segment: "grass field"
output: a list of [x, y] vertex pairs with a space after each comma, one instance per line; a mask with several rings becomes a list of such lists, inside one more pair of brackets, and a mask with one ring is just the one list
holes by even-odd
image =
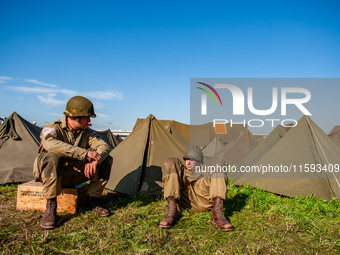
[[159, 222], [166, 214], [166, 201], [159, 197], [152, 197], [141, 194], [135, 197], [119, 195], [107, 190], [101, 199], [102, 203], [113, 213], [108, 218], [101, 218], [93, 212], [81, 209], [76, 215], [61, 215], [57, 229], [47, 231], [40, 228], [40, 224], [43, 213], [36, 211], [16, 211], [16, 193], [17, 185], [0, 185], [0, 253], [5, 254], [189, 254], [193, 253], [206, 254], [340, 254], [340, 217], [340, 202], [335, 200], [330, 202], [322, 199], [316, 199], [312, 197], [302, 198], [289, 198], [276, 195], [248, 186], [237, 187], [230, 184], [228, 198], [224, 203], [225, 213], [235, 228], [235, 232], [220, 232], [213, 226], [209, 224], [211, 212], [201, 213], [182, 212], [180, 219], [174, 228], [167, 230], [156, 228]]

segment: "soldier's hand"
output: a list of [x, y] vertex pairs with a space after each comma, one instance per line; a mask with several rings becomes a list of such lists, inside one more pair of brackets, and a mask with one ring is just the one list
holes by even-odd
[[84, 171], [85, 177], [89, 178], [88, 179], [96, 173], [97, 165], [98, 165], [98, 161], [92, 160], [90, 162], [85, 165]]
[[98, 161], [98, 163], [101, 159], [101, 155], [95, 151], [88, 151], [86, 157], [87, 155], [87, 158]]

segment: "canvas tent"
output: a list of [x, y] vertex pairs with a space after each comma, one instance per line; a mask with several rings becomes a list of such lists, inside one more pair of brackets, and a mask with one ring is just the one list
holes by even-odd
[[219, 137], [215, 137], [211, 143], [202, 151], [204, 156], [207, 157], [212, 157], [224, 147], [225, 145], [221, 140]]
[[140, 122], [133, 130], [130, 134], [118, 147], [111, 151], [110, 155], [112, 156], [114, 162], [112, 166], [110, 178], [106, 186], [106, 188], [122, 193], [130, 195], [135, 195], [139, 192], [144, 192], [148, 194], [161, 194], [163, 186], [161, 166], [164, 160], [169, 157], [177, 157], [181, 159], [186, 151], [186, 148], [174, 138], [154, 116], [150, 114], [147, 118]]
[[[216, 137], [220, 137], [221, 141], [225, 144], [229, 143], [233, 139], [239, 135], [241, 131], [247, 130], [247, 126], [242, 124], [235, 124], [231, 125], [230, 123], [226, 123], [227, 134], [216, 134], [215, 129], [212, 122], [204, 124], [198, 125], [189, 125], [185, 124], [172, 120], [158, 120], [164, 127], [169, 123], [189, 142], [191, 146], [205, 147]], [[134, 129], [144, 120], [139, 117], [135, 124]]]
[[25, 182], [34, 180], [33, 172], [33, 163], [38, 154], [38, 149], [40, 142], [39, 133], [40, 135], [41, 128], [30, 123], [15, 112], [13, 112], [0, 127], [0, 156], [1, 160], [0, 169], [0, 184], [9, 183]]
[[[282, 126], [281, 125], [277, 125], [277, 127], [263, 140], [260, 143], [243, 161], [237, 166], [237, 169], [240, 169], [241, 166], [251, 166], [269, 151], [287, 132], [286, 129]], [[235, 182], [242, 174], [241, 172], [234, 172], [236, 173], [231, 172], [228, 176]]]
[[246, 130], [241, 132], [237, 137], [223, 148], [216, 154], [215, 155], [216, 157], [220, 157], [224, 159], [226, 163], [230, 164], [231, 166], [235, 164], [239, 164], [247, 155], [251, 153], [251, 151], [255, 149], [258, 144], [260, 143], [251, 133], [247, 128]]
[[[33, 171], [33, 163], [38, 154], [38, 150], [40, 143], [40, 135], [42, 127], [34, 125], [23, 118], [15, 112], [13, 112], [0, 127], [0, 156], [1, 160], [0, 169], [0, 184], [7, 183], [25, 182], [34, 180]], [[114, 136], [110, 130], [104, 131], [96, 131], [97, 135], [110, 145], [111, 149], [115, 147], [119, 144], [119, 140]]]
[[329, 135], [329, 136], [338, 131], [340, 131], [340, 125], [336, 125], [330, 132], [328, 135]]
[[242, 124], [236, 124], [230, 125], [232, 124], [228, 123], [225, 124], [227, 132], [226, 134], [216, 134], [213, 122], [210, 122], [205, 124], [199, 125], [191, 125], [190, 128], [190, 144], [193, 146], [201, 146], [203, 147], [208, 146], [215, 137], [219, 137], [224, 144], [228, 144], [230, 142], [242, 132], [248, 130], [247, 127]]
[[113, 136], [115, 136], [115, 137], [118, 141], [120, 144], [123, 140], [123, 138], [118, 134]]
[[[161, 125], [166, 126], [168, 123], [173, 127], [189, 142], [190, 140], [190, 125], [185, 124], [172, 120], [158, 120]], [[140, 118], [138, 118], [133, 129], [133, 130], [145, 119]]]
[[285, 126], [284, 127], [287, 132], [293, 127], [294, 123], [288, 123], [290, 124], [285, 124]]
[[96, 134], [103, 140], [111, 147], [111, 149], [115, 148], [121, 142], [121, 138], [120, 140], [112, 133], [110, 129], [102, 131], [96, 131], [95, 129]]
[[338, 125], [334, 127], [328, 135], [334, 143], [340, 147], [340, 126]]
[[[263, 156], [252, 165], [259, 168], [265, 166], [280, 167], [280, 164], [288, 170], [292, 170], [283, 173], [272, 171], [263, 174], [260, 172], [249, 172], [244, 174], [240, 179], [235, 182], [235, 185], [239, 185], [248, 184], [262, 188], [267, 191], [287, 196], [294, 197], [298, 195], [311, 195], [313, 192], [317, 198], [322, 198], [330, 200], [334, 197], [340, 198], [340, 185], [339, 172], [334, 171], [335, 167], [340, 164], [340, 148], [335, 145], [331, 140], [308, 116], [304, 116], [298, 121], [298, 125], [293, 128], [281, 139]], [[318, 166], [318, 164], [323, 167], [334, 167], [333, 171], [312, 171], [313, 166]]]
[[340, 130], [336, 130], [336, 131], [329, 135], [328, 135], [333, 142], [339, 147], [340, 147]]
[[178, 141], [187, 149], [188, 149], [190, 148], [190, 144], [180, 133], [173, 125], [172, 122], [169, 122], [164, 125], [165, 129], [169, 131], [175, 138]]
[[254, 135], [254, 136], [260, 143], [263, 139], [264, 140], [265, 137], [262, 135]]

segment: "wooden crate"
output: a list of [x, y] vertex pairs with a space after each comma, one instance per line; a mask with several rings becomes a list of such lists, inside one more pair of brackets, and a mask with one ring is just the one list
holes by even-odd
[[[32, 182], [25, 183], [18, 186], [17, 195], [17, 203], [16, 210], [36, 210], [45, 211], [46, 207], [46, 200], [43, 196], [43, 186], [41, 182], [30, 181]], [[77, 209], [83, 205], [84, 205], [86, 197], [87, 185], [86, 183], [82, 183], [71, 188], [63, 188], [60, 195], [57, 198], [57, 212], [67, 212], [72, 214], [76, 213]]]

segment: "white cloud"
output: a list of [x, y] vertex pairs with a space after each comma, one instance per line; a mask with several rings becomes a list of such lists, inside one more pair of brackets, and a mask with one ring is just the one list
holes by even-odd
[[105, 92], [101, 91], [92, 91], [94, 92], [89, 92], [84, 94], [85, 96], [99, 100], [122, 100], [123, 98], [123, 96], [121, 92], [117, 92], [109, 91]]
[[[58, 85], [45, 83], [34, 79], [26, 79], [23, 81], [39, 85], [35, 87], [25, 86], [6, 86], [2, 85], [1, 88], [5, 90], [13, 91], [19, 93], [35, 94], [42, 104], [54, 106], [65, 105], [67, 101], [63, 100], [57, 99], [62, 95], [63, 95], [62, 99], [67, 95], [68, 99], [79, 94], [78, 92], [74, 90], [64, 89], [59, 87]], [[104, 108], [105, 104], [100, 101], [107, 100], [123, 100], [123, 95], [121, 92], [113, 91], [94, 91], [90, 92], [86, 92], [82, 94], [92, 100], [95, 99], [99, 101], [96, 104], [96, 109]], [[0, 76], [0, 84], [5, 83], [13, 78], [10, 77]], [[109, 118], [106, 114], [98, 114], [98, 117], [105, 119]]]
[[9, 80], [12, 80], [12, 77], [0, 76], [0, 84], [4, 84], [5, 83]]
[[34, 79], [25, 79], [26, 82], [34, 83], [40, 85], [46, 86], [54, 88], [58, 87], [58, 85], [51, 84], [42, 82]]
[[98, 118], [105, 119], [110, 119], [110, 116], [105, 114], [95, 112]]
[[0, 79], [3, 80], [11, 80], [12, 78], [13, 77], [0, 76]]
[[19, 92], [29, 93], [46, 94], [55, 94], [59, 92], [68, 95], [76, 95], [77, 93], [77, 91], [70, 90], [64, 89], [43, 88], [39, 87], [32, 87], [14, 86], [4, 86], [4, 88], [8, 88], [7, 89]]
[[77, 91], [65, 89], [58, 89], [57, 92], [60, 92], [69, 96], [75, 96], [79, 93]]
[[53, 89], [45, 88], [34, 87], [36, 88], [29, 87], [17, 86], [6, 86], [5, 88], [9, 89], [10, 90], [18, 92], [31, 93], [40, 93], [38, 94], [45, 93], [52, 93], [56, 90]]
[[53, 98], [51, 98], [55, 96], [55, 94], [49, 94], [47, 98], [39, 95], [37, 96], [40, 100], [42, 104], [43, 103], [45, 104], [54, 106], [66, 104], [66, 102], [61, 100], [58, 100]]

